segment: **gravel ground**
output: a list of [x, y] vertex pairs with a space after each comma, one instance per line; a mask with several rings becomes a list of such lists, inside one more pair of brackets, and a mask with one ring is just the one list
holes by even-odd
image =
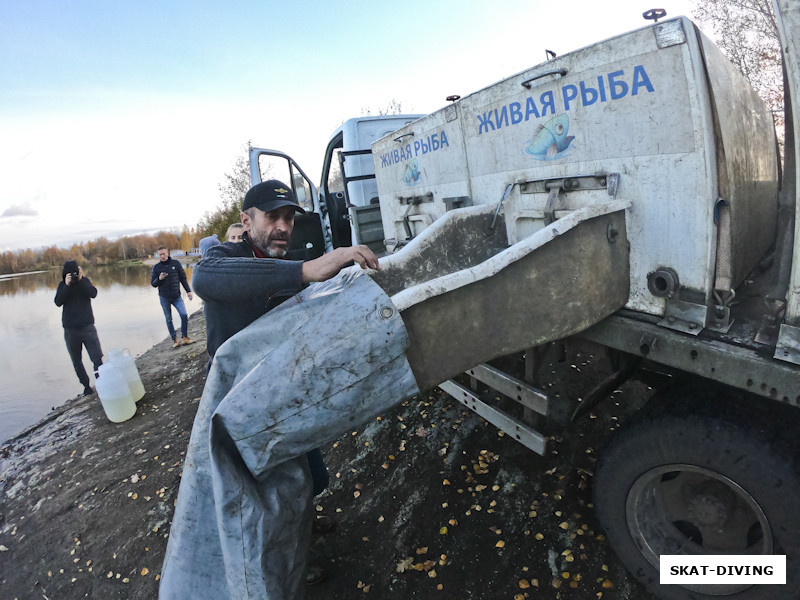
[[[325, 566], [328, 580], [307, 589], [309, 599], [382, 598], [560, 599], [649, 600], [653, 599], [622, 567], [606, 542], [592, 511], [591, 492], [593, 465], [606, 436], [653, 392], [635, 380], [622, 386], [581, 421], [572, 424], [567, 417], [579, 397], [607, 371], [606, 361], [585, 351], [568, 350], [564, 361], [555, 361], [544, 371], [543, 384], [552, 400], [553, 416], [542, 426], [549, 439], [547, 454], [539, 457], [440, 391], [412, 398], [359, 430], [348, 433], [323, 449], [331, 472], [331, 487], [318, 498], [318, 511], [335, 519], [335, 531], [314, 537], [312, 561]], [[0, 447], [0, 599], [155, 598], [188, 436], [204, 383], [205, 345], [201, 342], [174, 350], [166, 339], [136, 360], [147, 391], [134, 418], [120, 425], [106, 421], [97, 396], [70, 400], [36, 425]], [[204, 340], [202, 312], [190, 319], [190, 336]]]

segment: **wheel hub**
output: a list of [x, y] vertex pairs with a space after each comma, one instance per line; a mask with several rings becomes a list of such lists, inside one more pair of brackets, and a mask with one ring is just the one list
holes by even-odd
[[708, 527], [718, 529], [725, 526], [736, 504], [736, 498], [724, 484], [716, 481], [709, 481], [699, 489], [693, 489], [695, 486], [690, 486], [690, 496], [687, 501], [687, 514], [691, 522], [695, 523], [699, 528]]

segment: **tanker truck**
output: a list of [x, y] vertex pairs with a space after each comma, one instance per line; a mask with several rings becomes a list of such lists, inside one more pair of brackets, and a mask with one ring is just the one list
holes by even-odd
[[[629, 571], [660, 599], [797, 598], [800, 581], [800, 248], [797, 233], [797, 125], [791, 107], [800, 92], [797, 40], [800, 36], [800, 6], [787, 0], [775, 0], [785, 73], [785, 159], [781, 168], [772, 113], [716, 46], [687, 18], [665, 19], [662, 10], [646, 13], [655, 23], [544, 62], [451, 103], [431, 114], [352, 119], [336, 131], [327, 150], [319, 192], [295, 161], [280, 152], [251, 147], [251, 179], [260, 182], [265, 161], [284, 160], [290, 182], [310, 213], [298, 218], [292, 244], [296, 258], [312, 258], [335, 246], [363, 243], [384, 254], [381, 271], [371, 274], [401, 314], [411, 342], [406, 354], [420, 390], [437, 386], [535, 452], [546, 453], [548, 439], [535, 425], [547, 418], [553, 399], [537, 386], [537, 370], [553, 344], [588, 343], [608, 351], [616, 371], [576, 403], [572, 417], [579, 421], [627, 378], [648, 368], [668, 373], [673, 381], [609, 437], [593, 477], [594, 508], [611, 544]], [[786, 585], [753, 585], [749, 583], [661, 584], [658, 570], [661, 555], [744, 555], [786, 555]], [[475, 392], [476, 380], [521, 406], [519, 412]], [[524, 374], [503, 371], [494, 359], [509, 355], [522, 357]]]

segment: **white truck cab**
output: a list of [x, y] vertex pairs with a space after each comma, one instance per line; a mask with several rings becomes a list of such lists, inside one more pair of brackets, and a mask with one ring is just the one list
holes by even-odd
[[250, 148], [250, 168], [252, 185], [270, 177], [291, 183], [300, 203], [305, 209], [316, 214], [299, 219], [292, 246], [293, 250], [302, 252], [303, 258], [312, 258], [331, 248], [361, 244], [366, 244], [379, 254], [384, 252], [384, 238], [380, 208], [371, 152], [371, 144], [424, 115], [385, 115], [353, 118], [347, 120], [334, 131], [326, 148], [319, 188], [315, 187], [310, 178], [291, 157], [279, 151], [260, 148]]

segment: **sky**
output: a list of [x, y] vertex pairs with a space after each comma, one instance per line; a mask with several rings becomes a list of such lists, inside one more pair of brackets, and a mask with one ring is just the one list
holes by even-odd
[[93, 1], [87, 0], [0, 0], [0, 251], [56, 245], [65, 247], [92, 239], [195, 226], [204, 214], [220, 206], [219, 188], [249, 144], [284, 151], [317, 183], [328, 137], [346, 119], [379, 112], [396, 100], [406, 113], [430, 113], [445, 105], [447, 95], [466, 95], [544, 61], [546, 48], [562, 54], [648, 24], [641, 14], [652, 7], [666, 8], [669, 17], [692, 14], [693, 0], [610, 0], [563, 0], [559, 2], [540, 0], [407, 0], [403, 3], [366, 1], [186, 0]]

